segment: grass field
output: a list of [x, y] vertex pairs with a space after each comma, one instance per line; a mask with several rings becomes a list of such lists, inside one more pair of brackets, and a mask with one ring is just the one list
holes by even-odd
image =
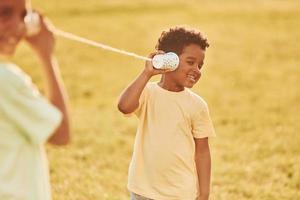
[[[300, 0], [294, 0], [226, 0], [181, 1], [167, 0], [134, 0], [122, 1], [78, 0], [52, 1], [33, 0], [34, 7], [44, 11], [57, 27], [97, 41], [144, 55], [152, 52], [162, 29], [179, 24], [185, 24], [201, 29], [207, 35], [211, 45], [207, 52], [206, 62], [201, 80], [194, 90], [206, 99], [209, 105], [218, 137], [211, 141], [213, 172], [211, 200], [300, 200], [300, 71]], [[128, 166], [131, 156], [137, 119], [124, 117], [116, 110], [116, 102], [121, 91], [143, 68], [143, 61], [58, 38], [56, 53], [70, 98], [70, 106], [72, 113], [73, 142], [68, 147], [60, 149], [47, 145], [49, 157], [54, 200], [126, 200], [129, 196], [126, 187]], [[18, 50], [14, 61], [33, 77], [34, 82], [42, 89], [41, 72], [36, 58], [31, 56], [31, 52], [27, 46], [23, 45]]]

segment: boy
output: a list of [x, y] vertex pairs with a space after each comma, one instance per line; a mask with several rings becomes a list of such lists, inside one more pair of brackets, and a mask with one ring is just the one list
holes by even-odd
[[56, 145], [63, 145], [68, 143], [69, 139], [69, 125], [68, 114], [66, 106], [66, 94], [64, 90], [58, 67], [53, 56], [54, 42], [54, 37], [41, 15], [41, 29], [38, 34], [30, 37], [26, 37], [26, 28], [24, 22], [24, 18], [26, 14], [25, 4], [25, 0], [0, 0], [0, 56], [12, 56], [19, 42], [24, 38], [36, 53], [42, 64], [45, 78], [46, 88], [48, 95], [48, 100], [42, 97], [33, 85], [29, 76], [22, 72], [20, 68], [12, 64], [0, 62], [0, 171], [0, 200], [50, 200], [51, 196], [47, 162], [43, 146], [46, 141]]
[[[203, 99], [188, 89], [193, 87], [199, 79], [201, 75], [200, 71], [204, 63], [205, 51], [209, 45], [201, 33], [194, 30], [189, 30], [183, 27], [174, 27], [162, 33], [155, 48], [160, 52], [174, 52], [178, 55], [180, 60], [179, 67], [174, 71], [170, 72], [154, 69], [151, 62], [146, 62], [145, 68], [135, 81], [129, 85], [121, 95], [118, 105], [119, 110], [124, 114], [135, 113], [139, 120], [132, 159], [129, 170], [129, 174], [128, 187], [131, 193], [132, 200], [193, 200], [197, 199], [202, 200], [208, 200], [209, 196], [210, 188], [211, 160], [208, 142], [208, 137], [215, 135], [214, 130], [209, 114], [207, 105]], [[159, 83], [148, 83], [151, 77], [157, 74], [163, 74]], [[151, 59], [157, 53], [153, 53], [150, 56]]]

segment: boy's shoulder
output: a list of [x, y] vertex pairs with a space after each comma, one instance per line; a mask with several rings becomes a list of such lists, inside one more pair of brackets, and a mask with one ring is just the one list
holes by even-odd
[[0, 79], [1, 87], [6, 87], [19, 86], [25, 84], [31, 83], [31, 78], [17, 66], [15, 64], [7, 63], [0, 63]]
[[0, 63], [0, 76], [2, 80], [8, 80], [12, 78], [28, 78], [28, 75], [20, 69], [17, 65], [10, 63]]
[[150, 89], [155, 89], [157, 85], [157, 82], [148, 82], [145, 87], [145, 88]]
[[206, 107], [207, 106], [207, 102], [198, 94], [191, 90], [187, 88], [186, 87], [186, 91], [188, 95], [188, 96], [193, 103], [197, 105], [202, 107], [202, 106]]
[[143, 92], [149, 94], [147, 93], [152, 93], [158, 90], [159, 89], [157, 83], [158, 82], [148, 82], [145, 87], [143, 91]]

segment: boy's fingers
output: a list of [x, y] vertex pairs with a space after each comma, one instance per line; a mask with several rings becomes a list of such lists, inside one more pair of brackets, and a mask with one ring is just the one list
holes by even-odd
[[157, 53], [155, 52], [153, 52], [148, 55], [149, 58], [153, 58]]
[[156, 55], [161, 54], [165, 54], [165, 52], [161, 50], [158, 50], [158, 51], [150, 53], [148, 57], [151, 58], [152, 58]]
[[170, 69], [156, 69], [158, 72], [163, 74], [164, 73], [171, 71]]
[[165, 54], [165, 52], [161, 50], [159, 50], [158, 49], [157, 54]]

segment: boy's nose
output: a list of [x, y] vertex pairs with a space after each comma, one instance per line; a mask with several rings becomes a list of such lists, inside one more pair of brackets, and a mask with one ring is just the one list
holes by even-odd
[[194, 67], [196, 68], [193, 68], [193, 73], [199, 77], [200, 79], [201, 75], [201, 72], [199, 68], [198, 67]]
[[194, 72], [198, 74], [200, 73], [200, 69], [199, 69], [198, 65], [194, 65], [193, 69], [193, 73]]

